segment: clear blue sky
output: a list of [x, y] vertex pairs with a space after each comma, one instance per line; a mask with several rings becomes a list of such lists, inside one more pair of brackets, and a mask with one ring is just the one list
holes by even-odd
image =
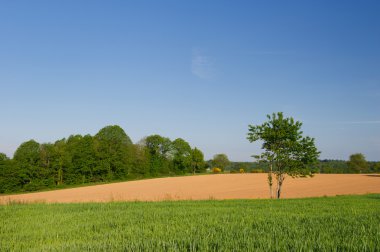
[[302, 121], [305, 134], [316, 138], [316, 144], [322, 152], [321, 158], [336, 159], [348, 159], [350, 154], [360, 152], [369, 160], [380, 160], [380, 1], [166, 1], [15, 1], [0, 2], [0, 90], [1, 94], [0, 151], [10, 156], [22, 142], [32, 139], [41, 142], [50, 142], [74, 134], [93, 134], [106, 125], [119, 124], [135, 143], [146, 135], [159, 134], [173, 139], [179, 137], [200, 148], [208, 159], [217, 153], [226, 153], [233, 161], [248, 161], [260, 151], [260, 144], [250, 144], [246, 139], [249, 124], [261, 124], [266, 118], [266, 114], [279, 111]]

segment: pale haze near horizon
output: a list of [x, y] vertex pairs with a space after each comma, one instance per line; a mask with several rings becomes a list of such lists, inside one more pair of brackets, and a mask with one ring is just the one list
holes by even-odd
[[110, 1], [67, 1], [63, 2], [41, 1], [7, 1], [0, 4], [0, 84], [1, 96], [0, 151], [11, 157], [21, 143], [33, 138], [40, 143], [55, 141], [73, 134], [95, 134], [106, 125], [120, 125], [135, 143], [147, 135], [158, 134], [174, 139], [180, 137], [202, 150], [208, 160], [216, 153], [225, 153], [232, 161], [252, 161], [251, 155], [260, 153], [260, 143], [250, 144], [246, 138], [249, 124], [262, 124], [266, 119], [266, 115], [279, 111], [302, 122], [304, 134], [314, 137], [322, 159], [347, 159], [352, 153], [363, 153], [368, 160], [380, 160], [380, 3], [376, 1], [313, 2], [301, 1], [284, 2], [234, 1], [205, 2], [145, 1], [138, 2]]

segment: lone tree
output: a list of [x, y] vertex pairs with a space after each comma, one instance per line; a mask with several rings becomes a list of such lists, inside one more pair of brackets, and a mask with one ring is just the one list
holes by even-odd
[[268, 182], [270, 189], [270, 195], [273, 199], [272, 187], [273, 183], [273, 173], [277, 181], [276, 193], [276, 197], [280, 199], [282, 186], [286, 175], [293, 177], [305, 177], [313, 175], [311, 168], [311, 165], [316, 163], [320, 153], [315, 146], [314, 139], [307, 136], [303, 138], [301, 129], [302, 123], [294, 120], [293, 118], [284, 118], [282, 111], [271, 115], [267, 115], [268, 121], [263, 123], [262, 125], [249, 125], [249, 130], [247, 139], [251, 142], [259, 141], [263, 141], [262, 148], [265, 151], [261, 154], [252, 156], [261, 161], [268, 162], [270, 169], [268, 175]]

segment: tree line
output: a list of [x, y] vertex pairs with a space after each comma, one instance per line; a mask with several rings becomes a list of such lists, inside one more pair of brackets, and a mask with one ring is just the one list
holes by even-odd
[[[313, 173], [332, 174], [345, 174], [368, 173], [380, 173], [380, 162], [370, 161], [366, 161], [364, 156], [364, 159], [357, 160], [354, 158], [358, 155], [364, 155], [359, 153], [358, 153], [350, 155], [349, 161], [345, 160], [332, 160], [328, 159], [318, 160], [317, 163], [311, 166]], [[226, 171], [238, 172], [241, 168], [246, 172], [258, 172], [256, 171], [269, 172], [269, 162], [231, 162], [227, 168], [226, 166]]]
[[[309, 143], [296, 142], [301, 140], [300, 122], [294, 122], [292, 118], [283, 118], [282, 112], [268, 117], [273, 123], [254, 126], [250, 126], [250, 141], [265, 137], [268, 143], [262, 147], [267, 150], [261, 156], [257, 156], [258, 162], [230, 162], [226, 154], [216, 154], [211, 160], [205, 161], [203, 153], [198, 148], [191, 148], [189, 143], [180, 138], [174, 140], [158, 135], [151, 135], [134, 144], [122, 128], [116, 125], [103, 127], [96, 135], [73, 135], [52, 143], [39, 143], [33, 140], [22, 143], [16, 151], [12, 160], [0, 152], [0, 193], [23, 191], [33, 191], [46, 188], [53, 188], [85, 183], [118, 181], [142, 178], [177, 175], [189, 173], [200, 173], [205, 172], [207, 168], [218, 168], [222, 172], [270, 172], [279, 165], [273, 162], [276, 152], [282, 155], [282, 159], [290, 157], [288, 171], [304, 171], [308, 174], [319, 173], [380, 173], [380, 162], [367, 162], [363, 154], [359, 153], [351, 155], [349, 161], [337, 160], [317, 160], [316, 157], [318, 153], [311, 138], [305, 138]], [[307, 162], [305, 154], [308, 149], [313, 150], [312, 162]], [[288, 148], [291, 153], [282, 153]]]
[[69, 185], [96, 182], [124, 180], [190, 173], [199, 173], [205, 171], [206, 165], [202, 151], [196, 148], [192, 148], [188, 142], [180, 138], [171, 141], [169, 138], [158, 135], [151, 135], [134, 144], [121, 127], [116, 125], [103, 127], [95, 136], [87, 135], [73, 135], [52, 143], [39, 143], [34, 140], [30, 140], [21, 144], [17, 149], [12, 160], [0, 152], [0, 193], [4, 193], [20, 191], [33, 191], [45, 188], [51, 188]]

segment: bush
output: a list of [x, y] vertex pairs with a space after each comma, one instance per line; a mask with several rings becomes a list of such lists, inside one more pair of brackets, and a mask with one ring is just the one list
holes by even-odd
[[242, 168], [240, 168], [239, 171], [241, 173], [245, 173], [245, 170]]
[[264, 170], [262, 169], [255, 169], [251, 170], [251, 173], [264, 173]]
[[212, 169], [213, 174], [214, 173], [220, 173], [222, 171], [221, 168], [215, 167]]

